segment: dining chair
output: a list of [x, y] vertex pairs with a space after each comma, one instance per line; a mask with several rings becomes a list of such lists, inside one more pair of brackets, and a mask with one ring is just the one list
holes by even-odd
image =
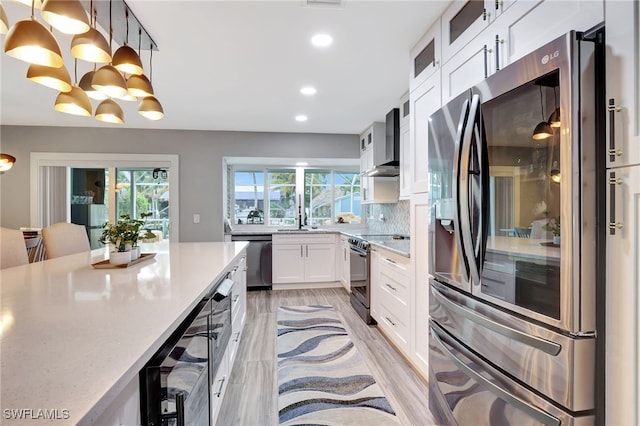
[[37, 262], [44, 260], [44, 247], [42, 243], [42, 237], [26, 237], [26, 235], [24, 239], [27, 251], [29, 263]]
[[25, 241], [22, 231], [5, 228], [0, 227], [0, 269], [27, 264], [29, 263]]
[[86, 230], [84, 226], [65, 222], [61, 222], [42, 229], [42, 234], [45, 251], [45, 258], [50, 259], [91, 250]]
[[524, 238], [529, 238], [531, 233], [531, 229], [527, 228], [514, 228], [515, 233], [517, 237]]

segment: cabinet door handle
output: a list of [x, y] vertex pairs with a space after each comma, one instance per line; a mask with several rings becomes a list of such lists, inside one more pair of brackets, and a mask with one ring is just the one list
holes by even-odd
[[609, 202], [610, 204], [610, 208], [609, 227], [610, 235], [615, 235], [617, 229], [622, 229], [624, 225], [620, 222], [616, 222], [616, 215], [615, 206], [616, 196], [615, 198], [616, 185], [622, 185], [622, 178], [616, 178], [616, 172], [610, 172], [609, 180], [610, 190], [610, 198]]
[[489, 11], [488, 13], [486, 9], [487, 8], [483, 9], [483, 20], [486, 21], [489, 19], [490, 15]]
[[237, 332], [236, 335], [235, 339], [233, 341], [237, 343], [239, 341], [240, 333], [241, 332]]
[[487, 59], [488, 53], [488, 49], [486, 44], [485, 44], [483, 49], [484, 57], [484, 78], [486, 79], [488, 76], [488, 57]]
[[396, 325], [397, 324], [393, 321], [387, 316], [385, 316], [385, 318], [391, 325], [395, 327]]
[[225, 379], [226, 381], [226, 376], [224, 376], [219, 380], [220, 384], [219, 387], [217, 391], [215, 394], [216, 397], [220, 397], [221, 395], [222, 390], [224, 385]]
[[495, 39], [496, 59], [496, 71], [500, 70], [500, 63], [499, 56], [500, 48], [500, 44], [504, 43], [504, 40], [499, 38], [499, 36], [500, 35], [496, 34]]
[[233, 298], [233, 301], [234, 303], [238, 301], [239, 297], [239, 295], [235, 295]]
[[610, 125], [609, 132], [609, 161], [614, 162], [616, 156], [622, 156], [622, 150], [616, 150], [615, 145], [615, 113], [621, 111], [622, 109], [619, 105], [615, 105], [615, 98], [610, 98], [607, 109], [609, 112]]
[[303, 254], [303, 247], [301, 244], [300, 249], [300, 256], [303, 257], [304, 257]]
[[387, 283], [385, 283], [386, 286], [395, 292], [397, 292], [397, 289], [391, 285]]
[[308, 246], [309, 245], [305, 246], [306, 252], [306, 256], [308, 259]]
[[496, 0], [495, 3], [495, 9], [498, 10], [499, 10], [502, 5], [503, 5], [503, 1], [499, 0]]
[[386, 261], [393, 264], [396, 264], [396, 261], [393, 260], [388, 258], [385, 258]]

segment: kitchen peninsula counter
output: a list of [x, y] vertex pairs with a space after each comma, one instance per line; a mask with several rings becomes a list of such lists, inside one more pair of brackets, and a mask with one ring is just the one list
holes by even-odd
[[[15, 425], [44, 423], [36, 415], [48, 415], [55, 419], [52, 424], [94, 424], [104, 411], [137, 376], [139, 371], [212, 287], [244, 253], [247, 242], [226, 243], [159, 243], [142, 245], [142, 252], [157, 252], [154, 258], [123, 269], [94, 269], [91, 264], [106, 258], [105, 249], [100, 249], [0, 271], [1, 334], [0, 384], [2, 421]], [[23, 420], [16, 420], [19, 410], [28, 417]]]

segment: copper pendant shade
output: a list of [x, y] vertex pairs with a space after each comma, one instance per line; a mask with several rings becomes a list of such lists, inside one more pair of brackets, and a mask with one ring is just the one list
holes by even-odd
[[18, 22], [11, 27], [6, 37], [4, 48], [6, 54], [17, 59], [30, 63], [58, 68], [63, 65], [63, 60], [61, 50], [53, 34], [40, 23], [32, 19], [26, 19]]
[[115, 68], [124, 73], [138, 75], [142, 74], [143, 72], [142, 64], [139, 56], [134, 49], [126, 45], [124, 45], [117, 49], [113, 56], [112, 64]]
[[3, 34], [7, 34], [9, 30], [9, 27], [8, 18], [5, 11], [1, 3], [0, 6], [0, 35]]
[[97, 120], [116, 124], [124, 124], [124, 116], [122, 108], [115, 102], [111, 99], [107, 99], [100, 103], [96, 110], [95, 117]]
[[164, 114], [162, 106], [158, 100], [153, 96], [149, 96], [142, 99], [138, 112], [143, 116], [148, 119], [153, 120], [158, 120], [163, 118]]
[[143, 73], [139, 75], [131, 75], [127, 80], [127, 85], [129, 94], [138, 97], [145, 97], [154, 95], [153, 88], [150, 81]]
[[120, 98], [127, 94], [127, 88], [126, 81], [120, 72], [111, 65], [105, 65], [96, 71], [92, 80], [92, 86], [96, 89], [113, 98]]
[[17, 159], [13, 156], [8, 154], [0, 153], [0, 172], [4, 172], [5, 171], [10, 170], [15, 163]]
[[92, 106], [89, 98], [84, 91], [77, 86], [74, 86], [69, 93], [61, 92], [56, 99], [54, 109], [57, 111], [74, 115], [85, 116], [92, 116]]
[[63, 92], [69, 92], [72, 88], [70, 76], [65, 66], [58, 68], [53, 68], [35, 64], [31, 64], [28, 69], [26, 78], [30, 80], [56, 90]]
[[557, 128], [561, 127], [560, 115], [560, 111], [559, 108], [556, 108], [549, 118], [548, 122], [552, 128]]
[[41, 14], [44, 20], [59, 31], [66, 34], [81, 34], [87, 32], [90, 27], [87, 15], [81, 3], [77, 0], [45, 0], [42, 5]]
[[98, 100], [102, 100], [107, 99], [107, 95], [93, 88], [92, 84], [93, 76], [95, 75], [95, 71], [90, 71], [84, 74], [79, 83], [79, 87], [92, 99]]
[[86, 33], [80, 34], [73, 37], [71, 44], [71, 53], [73, 57], [86, 61], [96, 63], [110, 63], [112, 59], [111, 50], [108, 43], [103, 35], [99, 31], [94, 28], [90, 28]]

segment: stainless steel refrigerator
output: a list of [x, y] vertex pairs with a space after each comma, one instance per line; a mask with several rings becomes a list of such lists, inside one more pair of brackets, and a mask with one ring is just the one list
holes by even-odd
[[513, 63], [451, 101], [429, 118], [430, 244], [430, 409], [441, 424], [479, 425], [593, 424], [595, 416], [595, 225], [595, 97], [594, 42], [583, 40], [583, 36], [572, 31]]
[[71, 204], [71, 223], [80, 224], [86, 227], [91, 249], [103, 247], [103, 244], [99, 242], [100, 237], [105, 223], [108, 219], [107, 212], [107, 206], [103, 204]]

